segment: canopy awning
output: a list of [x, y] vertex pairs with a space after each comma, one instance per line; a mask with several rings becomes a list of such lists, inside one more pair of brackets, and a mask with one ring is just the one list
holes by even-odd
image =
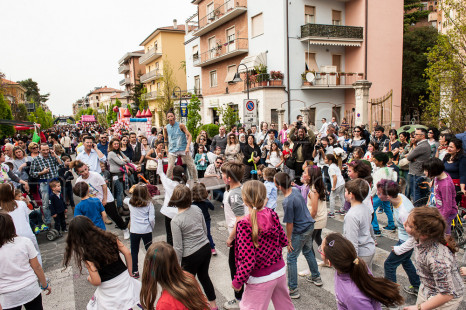
[[93, 115], [82, 115], [81, 117], [81, 121], [84, 122], [96, 122], [95, 116]]
[[[241, 64], [243, 64], [247, 66], [248, 70], [253, 70], [255, 66], [259, 66], [260, 64], [267, 65], [267, 54], [268, 53], [264, 52], [256, 55], [251, 55], [244, 58], [241, 62]], [[239, 66], [239, 68], [238, 72], [245, 72], [246, 68], [243, 66]]]
[[362, 43], [361, 41], [345, 40], [337, 40], [321, 39], [313, 37], [306, 37], [301, 39], [301, 41], [308, 41], [309, 46], [310, 45], [321, 45], [326, 46], [324, 45], [337, 46], [349, 46], [360, 47]]

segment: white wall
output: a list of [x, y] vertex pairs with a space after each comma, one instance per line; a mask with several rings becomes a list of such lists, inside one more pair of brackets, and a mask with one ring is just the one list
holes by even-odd
[[[199, 67], [193, 67], [193, 46], [198, 45], [200, 50], [200, 39], [196, 38], [185, 45], [185, 52], [186, 70], [186, 74], [187, 90], [191, 90], [194, 89], [194, 77], [198, 75], [200, 79], [200, 86], [202, 91], [202, 87], [201, 68]], [[185, 35], [185, 43], [193, 38], [192, 32]]]

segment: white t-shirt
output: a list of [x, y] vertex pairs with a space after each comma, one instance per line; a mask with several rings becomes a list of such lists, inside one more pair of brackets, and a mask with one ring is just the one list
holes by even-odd
[[[83, 179], [81, 175], [76, 181], [76, 183], [81, 181], [86, 182], [89, 186], [89, 196], [97, 198], [102, 201], [103, 199], [103, 192], [102, 185], [106, 185], [106, 183], [104, 179], [99, 173], [91, 171], [89, 171], [89, 176], [87, 179]], [[111, 192], [107, 186], [107, 203], [115, 201], [114, 200], [114, 198]]]
[[130, 212], [130, 222], [131, 220], [130, 229], [131, 233], [141, 234], [152, 233], [155, 223], [155, 210], [153, 205], [150, 201], [147, 206], [143, 207], [135, 207], [130, 204], [130, 198], [128, 197], [123, 200], [128, 205]]
[[39, 295], [41, 291], [37, 281], [38, 279], [30, 264], [29, 260], [37, 257], [38, 253], [33, 244], [28, 238], [19, 236], [14, 238], [13, 242], [9, 242], [3, 245], [0, 249], [0, 259], [2, 263], [0, 265], [0, 303], [4, 309], [11, 308], [19, 306], [31, 301]]
[[270, 153], [270, 157], [269, 162], [270, 160], [269, 167], [274, 168], [281, 162], [281, 153], [279, 150], [277, 155], [277, 152], [272, 152]]
[[334, 188], [338, 188], [343, 185], [345, 185], [345, 182], [340, 170], [338, 166], [334, 163], [332, 163], [329, 167], [328, 174], [329, 172], [330, 179], [332, 183], [332, 187], [333, 185], [333, 176], [336, 175], [337, 177], [337, 182]]
[[17, 236], [21, 236], [26, 237], [30, 239], [36, 239], [36, 238], [30, 226], [29, 221], [29, 215], [30, 211], [24, 201], [16, 201], [18, 207], [13, 211], [9, 213], [13, 220], [15, 227]]

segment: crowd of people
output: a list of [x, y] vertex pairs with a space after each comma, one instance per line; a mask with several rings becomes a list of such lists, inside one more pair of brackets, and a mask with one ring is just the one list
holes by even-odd
[[[304, 122], [301, 115], [291, 124], [262, 123], [258, 126], [220, 126], [218, 134], [211, 136], [203, 129], [195, 138], [170, 110], [166, 126], [160, 129], [153, 128], [150, 135], [96, 126], [56, 126], [37, 135], [17, 135], [3, 139], [0, 158], [0, 309], [42, 309], [42, 290], [50, 294], [52, 285], [45, 276], [36, 235], [52, 229], [67, 238], [63, 264], [66, 269], [74, 260], [80, 271], [87, 270], [89, 283], [97, 288], [86, 309], [218, 309], [214, 285], [209, 274], [210, 259], [218, 254], [211, 233], [210, 210], [215, 209], [211, 199], [222, 203], [228, 234], [226, 243], [229, 248], [228, 258], [234, 298], [223, 305], [223, 309], [266, 309], [271, 301], [276, 309], [295, 309], [291, 300], [299, 298], [298, 275], [317, 287], [323, 286], [319, 268], [335, 268], [335, 295], [339, 309], [381, 309], [382, 305], [394, 310], [405, 304], [400, 290], [417, 297], [417, 304], [403, 309], [458, 309], [463, 299], [463, 278], [466, 268], [459, 269], [455, 257], [458, 250], [451, 231], [452, 220], [466, 210], [466, 132], [455, 135], [444, 126], [388, 129], [374, 122], [371, 133], [365, 126], [351, 127], [345, 118], [339, 124], [335, 117], [329, 122], [324, 118], [319, 129]], [[373, 276], [372, 267], [378, 239], [382, 231], [397, 232], [398, 240], [384, 263], [384, 277]], [[160, 212], [164, 219], [167, 241], [152, 243], [156, 212], [152, 197], [157, 185], [165, 192]], [[343, 217], [343, 233], [322, 234], [328, 218]], [[397, 286], [396, 268], [402, 264], [411, 285], [402, 287]], [[120, 241], [120, 237], [105, 230], [113, 221], [130, 245], [130, 250]], [[214, 177], [226, 188], [214, 188], [210, 196], [204, 182]], [[138, 255], [141, 239], [146, 251], [141, 277], [139, 272]], [[305, 258], [309, 269], [298, 271], [297, 260], [301, 252]], [[276, 211], [280, 194], [283, 217], [279, 217]], [[378, 218], [384, 213], [387, 226], [380, 227]], [[314, 241], [322, 262], [317, 264]], [[284, 259], [282, 248], [288, 249]]]

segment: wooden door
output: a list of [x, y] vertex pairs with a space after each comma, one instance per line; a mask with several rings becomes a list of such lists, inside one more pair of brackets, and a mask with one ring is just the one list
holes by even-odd
[[340, 85], [340, 79], [339, 72], [341, 72], [341, 55], [332, 55], [332, 66], [335, 66], [336, 68], [337, 73], [338, 73], [336, 77], [336, 85]]

